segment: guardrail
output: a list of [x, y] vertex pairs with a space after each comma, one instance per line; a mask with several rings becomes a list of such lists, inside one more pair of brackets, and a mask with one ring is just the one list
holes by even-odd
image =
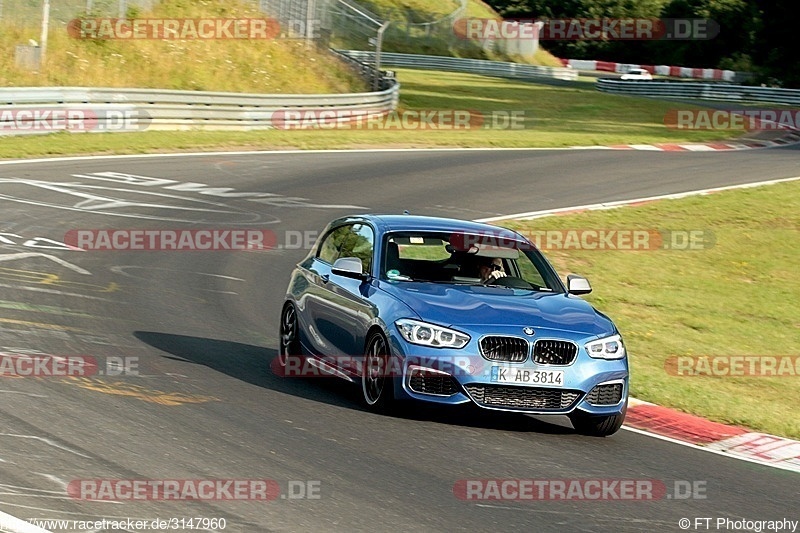
[[[389, 66], [471, 73], [497, 77], [520, 79], [546, 79], [577, 80], [578, 74], [576, 70], [569, 68], [545, 67], [516, 63], [426, 55], [391, 53], [381, 52], [381, 65]], [[370, 62], [374, 61], [375, 52], [367, 51], [339, 50], [343, 53], [362, 62]]]
[[759, 102], [779, 104], [800, 104], [800, 90], [724, 84], [717, 83], [677, 82], [643, 81], [626, 81], [600, 78], [596, 83], [596, 88], [600, 91], [615, 94], [634, 95], [648, 97], [668, 97], [691, 98], [740, 102]]
[[385, 115], [397, 108], [400, 87], [395, 79], [382, 80], [383, 90], [363, 93], [290, 95], [187, 91], [151, 89], [63, 87], [28, 87], [0, 88], [0, 136], [61, 131], [115, 132], [148, 129], [170, 129], [174, 130], [213, 129], [257, 130], [276, 128], [276, 116], [280, 121], [277, 127], [290, 127], [300, 120], [299, 113], [285, 113], [307, 110], [333, 112], [340, 117], [373, 116]]

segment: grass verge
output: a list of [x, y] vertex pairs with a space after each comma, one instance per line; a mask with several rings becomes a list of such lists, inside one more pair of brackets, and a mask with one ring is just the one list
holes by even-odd
[[639, 398], [719, 421], [800, 439], [800, 419], [797, 415], [797, 400], [800, 396], [800, 374], [787, 371], [780, 377], [678, 376], [667, 370], [667, 359], [679, 356], [793, 356], [800, 362], [800, 278], [796, 275], [800, 248], [800, 181], [749, 189], [721, 192], [713, 195], [661, 201], [645, 206], [505, 223], [501, 224], [518, 230], [595, 229], [701, 230], [713, 234], [716, 243], [708, 249], [686, 251], [679, 250], [635, 251], [550, 250], [545, 253], [561, 272], [575, 272], [589, 276], [596, 290], [585, 298], [614, 319], [626, 340], [632, 369], [632, 394]]
[[[308, 47], [303, 41], [280, 39], [80, 39], [70, 36], [64, 23], [53, 24], [49, 32], [46, 62], [39, 73], [15, 65], [15, 46], [40, 37], [35, 18], [26, 24], [18, 19], [1, 19], [0, 28], [0, 87], [51, 86], [132, 87], [191, 90], [297, 94], [360, 92], [367, 87], [355, 72], [324, 50]], [[155, 4], [151, 12], [138, 13], [136, 17], [157, 19], [218, 17], [225, 18], [264, 18], [264, 14], [254, 6], [238, 0], [206, 0], [202, 2], [187, 2], [183, 0], [163, 0]]]
[[376, 129], [221, 131], [149, 131], [134, 133], [53, 134], [45, 136], [5, 137], [0, 145], [0, 158], [13, 158], [78, 154], [118, 154], [160, 151], [251, 149], [335, 149], [377, 147], [558, 147], [639, 143], [701, 142], [723, 139], [736, 135], [737, 131], [675, 131], [664, 126], [664, 117], [668, 110], [683, 105], [649, 99], [604, 94], [585, 83], [532, 83], [467, 74], [401, 69], [396, 72], [401, 83], [400, 111], [443, 110], [477, 110], [483, 113], [523, 111], [525, 118], [520, 124], [523, 129], [492, 129], [487, 127], [457, 130], [409, 129], [390, 128]]
[[[537, 65], [561, 67], [561, 61], [540, 46], [532, 57], [507, 51], [503, 45], [484, 48], [482, 44], [459, 36], [453, 26], [453, 20], [447, 20], [446, 16], [452, 14], [462, 3], [458, 0], [439, 1], [425, 0], [363, 0], [359, 3], [383, 20], [391, 21], [383, 40], [384, 51], [389, 52], [424, 54], [519, 62]], [[503, 20], [489, 5], [479, 0], [467, 0], [466, 10], [457, 18], [471, 18]], [[362, 49], [369, 49], [368, 45], [356, 31], [339, 43], [340, 47]], [[430, 26], [425, 26], [421, 23], [434, 23]]]

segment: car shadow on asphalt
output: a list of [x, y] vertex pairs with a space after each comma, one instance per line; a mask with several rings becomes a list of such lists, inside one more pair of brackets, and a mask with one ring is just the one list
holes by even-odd
[[[361, 393], [359, 387], [337, 378], [283, 377], [274, 372], [272, 363], [277, 354], [276, 349], [222, 340], [150, 331], [134, 331], [133, 337], [169, 355], [165, 358], [202, 365], [247, 383], [282, 393], [343, 408], [367, 412], [359, 401]], [[572, 428], [546, 422], [525, 415], [485, 410], [473, 405], [443, 406], [418, 402], [400, 402], [390, 415], [396, 418], [449, 425], [518, 432], [533, 432], [547, 434], [575, 434]]]

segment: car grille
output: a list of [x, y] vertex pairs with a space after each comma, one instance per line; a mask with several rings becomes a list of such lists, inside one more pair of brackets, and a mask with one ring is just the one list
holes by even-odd
[[528, 341], [524, 339], [516, 337], [494, 336], [488, 336], [481, 339], [480, 344], [480, 350], [483, 357], [492, 361], [498, 361], [518, 363], [523, 362], [527, 359], [529, 347]]
[[577, 346], [573, 343], [568, 341], [552, 340], [537, 340], [534, 346], [533, 359], [536, 364], [561, 365], [569, 365], [575, 360], [578, 350]]
[[479, 404], [491, 407], [525, 409], [550, 410], [563, 410], [571, 407], [582, 394], [578, 391], [549, 388], [538, 388], [492, 385], [471, 384], [464, 386], [473, 399]]
[[623, 386], [620, 382], [616, 384], [605, 384], [595, 386], [589, 393], [586, 398], [587, 402], [593, 405], [599, 406], [604, 405], [616, 405], [621, 401], [622, 397]]
[[410, 389], [416, 393], [445, 396], [450, 396], [458, 392], [458, 388], [451, 376], [419, 370], [415, 370], [411, 372], [408, 385]]

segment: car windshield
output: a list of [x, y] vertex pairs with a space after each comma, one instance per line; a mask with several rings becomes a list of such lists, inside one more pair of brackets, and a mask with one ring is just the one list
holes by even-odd
[[[563, 289], [556, 273], [539, 251], [529, 243], [512, 239], [500, 239], [484, 235], [468, 235], [461, 233], [407, 232], [388, 234], [385, 239], [381, 278], [393, 281], [408, 281], [497, 286], [515, 289], [561, 292]], [[484, 274], [496, 270], [503, 274], [486, 280]], [[482, 273], [482, 266], [488, 268]]]

